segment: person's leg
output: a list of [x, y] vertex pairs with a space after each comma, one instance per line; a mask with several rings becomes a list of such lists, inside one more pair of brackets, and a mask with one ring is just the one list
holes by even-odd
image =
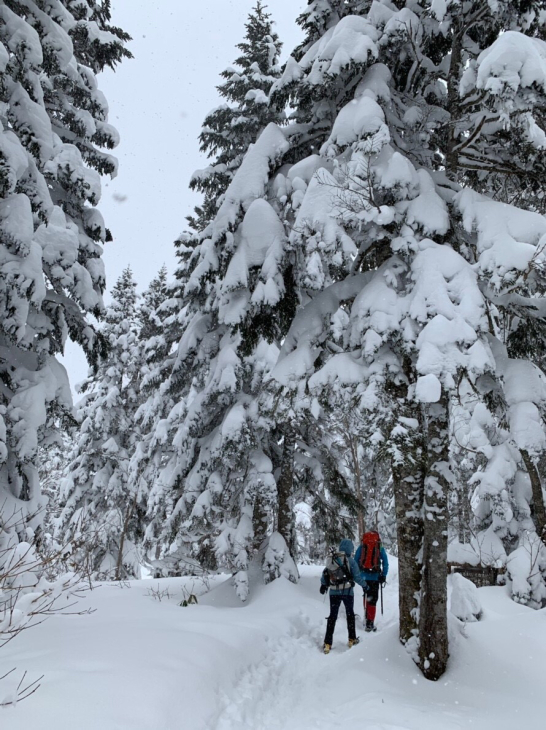
[[348, 637], [350, 641], [356, 639], [355, 615], [354, 610], [354, 595], [341, 596], [345, 607], [347, 621]]
[[376, 613], [376, 609], [379, 593], [379, 581], [369, 581], [369, 588], [367, 592], [366, 609], [366, 623], [368, 628], [374, 624]]
[[330, 592], [330, 614], [327, 620], [327, 627], [324, 642], [325, 644], [332, 645], [334, 631], [342, 598], [340, 595], [332, 595]]

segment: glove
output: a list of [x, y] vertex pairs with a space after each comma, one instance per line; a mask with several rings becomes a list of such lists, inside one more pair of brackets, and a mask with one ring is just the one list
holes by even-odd
[[381, 585], [385, 585], [386, 581], [386, 576], [384, 575], [380, 575], [378, 580]]
[[326, 585], [321, 584], [320, 589], [320, 594], [323, 595], [327, 592], [328, 589]]
[[368, 594], [367, 593], [370, 587], [368, 583], [365, 583], [362, 587], [364, 594]]

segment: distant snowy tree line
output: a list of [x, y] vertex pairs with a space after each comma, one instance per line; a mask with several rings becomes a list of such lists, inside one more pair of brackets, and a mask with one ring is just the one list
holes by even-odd
[[[37, 464], [60, 463], [54, 426], [71, 435], [62, 484], [46, 488], [57, 505], [47, 513], [66, 562], [96, 578], [138, 577], [141, 562], [161, 574], [229, 569], [239, 598], [246, 600], [255, 580], [298, 579], [296, 560], [319, 559], [337, 539], [377, 527], [399, 558], [400, 637], [427, 678], [438, 679], [445, 671], [448, 655], [447, 558], [506, 567], [514, 599], [539, 608], [546, 601], [545, 421], [546, 413], [544, 151], [546, 147], [546, 3], [535, 0], [312, 0], [298, 20], [306, 37], [281, 68], [280, 42], [260, 1], [250, 14], [236, 67], [225, 70], [218, 90], [226, 103], [207, 116], [199, 142], [210, 164], [192, 177], [191, 186], [203, 193], [203, 202], [188, 219], [190, 229], [175, 242], [179, 264], [172, 280], [163, 269], [140, 298], [128, 268], [114, 287], [111, 306], [103, 310], [100, 244], [108, 234], [96, 210], [100, 184], [91, 169], [112, 173], [114, 162], [98, 148], [116, 143], [91, 72], [123, 58], [125, 34], [109, 27], [108, 3], [7, 2], [0, 9], [0, 72], [5, 114], [0, 174], [5, 181], [0, 206], [3, 352], [1, 488], [25, 519], [24, 529], [2, 533], [14, 548], [25, 539], [39, 551], [42, 516]], [[54, 359], [68, 335], [85, 345], [92, 365], [74, 421], [63, 371]], [[85, 310], [103, 319], [96, 329], [85, 318]]]

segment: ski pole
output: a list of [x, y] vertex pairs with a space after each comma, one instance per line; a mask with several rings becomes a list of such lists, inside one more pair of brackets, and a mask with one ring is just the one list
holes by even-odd
[[380, 583], [381, 601], [381, 613], [383, 616], [383, 583]]

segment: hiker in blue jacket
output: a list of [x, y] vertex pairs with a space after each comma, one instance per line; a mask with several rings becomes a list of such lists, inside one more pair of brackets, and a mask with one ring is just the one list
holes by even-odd
[[364, 591], [365, 631], [370, 632], [376, 631], [375, 621], [376, 613], [376, 608], [378, 600], [380, 587], [385, 583], [389, 568], [388, 556], [381, 543], [379, 533], [375, 532], [370, 532], [363, 535], [363, 542], [368, 535], [372, 543], [376, 539], [379, 550], [379, 564], [374, 568], [369, 570], [364, 567], [363, 544], [361, 543], [356, 552], [355, 561], [365, 577], [368, 586]]
[[352, 556], [354, 549], [353, 541], [344, 538], [340, 543], [338, 553], [333, 554], [323, 572], [321, 578], [320, 594], [325, 594], [329, 588], [330, 609], [324, 642], [324, 653], [328, 654], [332, 646], [334, 631], [341, 603], [345, 605], [348, 633], [348, 644], [350, 648], [360, 640], [356, 637], [354, 606], [354, 594], [353, 587], [356, 581], [365, 591], [367, 587], [366, 580]]

